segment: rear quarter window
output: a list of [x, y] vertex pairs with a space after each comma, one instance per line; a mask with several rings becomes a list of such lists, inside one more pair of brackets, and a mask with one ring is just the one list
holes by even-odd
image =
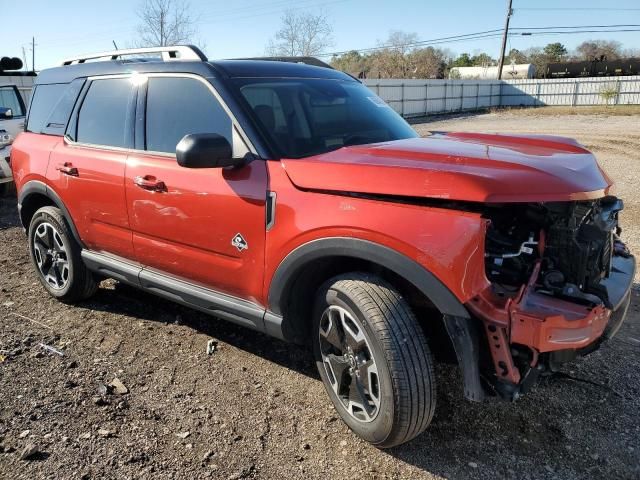
[[37, 85], [33, 94], [29, 110], [26, 130], [35, 133], [42, 133], [54, 135], [63, 135], [75, 103], [84, 83], [84, 79], [77, 79], [70, 83]]
[[44, 128], [49, 117], [54, 107], [59, 101], [69, 84], [50, 84], [46, 85], [37, 85], [33, 94], [29, 110], [26, 130], [35, 133], [41, 133]]

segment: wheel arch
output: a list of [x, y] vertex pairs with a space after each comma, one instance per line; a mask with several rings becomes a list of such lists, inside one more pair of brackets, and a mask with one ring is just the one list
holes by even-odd
[[[440, 279], [412, 259], [388, 247], [366, 240], [344, 237], [331, 237], [312, 241], [298, 247], [285, 257], [272, 277], [268, 293], [268, 309], [265, 315], [265, 328], [267, 333], [285, 340], [303, 344], [309, 340], [308, 329], [311, 323], [308, 316], [318, 287], [330, 278], [345, 272], [363, 270], [381, 274], [403, 293], [427, 299], [442, 316], [442, 321], [430, 322], [442, 326], [446, 346], [442, 346], [447, 352], [446, 357], [452, 354], [463, 372], [464, 397], [475, 402], [485, 397], [480, 381], [479, 362], [479, 329], [477, 324], [464, 306]], [[410, 298], [408, 303], [415, 308], [416, 298]]]
[[[326, 268], [321, 268], [324, 260], [339, 259], [341, 263], [350, 261], [356, 265], [366, 263], [386, 270], [409, 283], [429, 300], [442, 314], [464, 318], [469, 318], [469, 313], [463, 305], [445, 285], [432, 273], [410, 258], [388, 247], [366, 240], [344, 237], [330, 237], [311, 241], [300, 246], [287, 255], [278, 267], [272, 278], [269, 288], [268, 298], [269, 312], [277, 316], [285, 317], [294, 287], [306, 269], [319, 269], [317, 277], [326, 276]], [[292, 319], [285, 318], [283, 328]], [[288, 333], [285, 328], [283, 333], [286, 339]], [[338, 270], [345, 271], [346, 266]]]
[[79, 245], [83, 246], [83, 244], [70, 214], [63, 202], [56, 192], [43, 182], [36, 180], [30, 180], [23, 185], [18, 196], [18, 209], [21, 222], [25, 230], [28, 230], [31, 220], [36, 211], [44, 206], [54, 206], [60, 209], [75, 239]]

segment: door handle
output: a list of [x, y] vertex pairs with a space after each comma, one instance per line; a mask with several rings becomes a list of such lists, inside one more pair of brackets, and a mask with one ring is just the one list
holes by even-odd
[[136, 176], [134, 179], [134, 184], [141, 188], [149, 191], [160, 192], [166, 192], [167, 188], [164, 182], [156, 179], [156, 177], [149, 175], [143, 176]]
[[64, 162], [66, 163], [60, 164], [56, 167], [57, 170], [66, 175], [73, 176], [78, 176], [79, 174], [78, 170], [77, 168], [72, 166], [73, 165], [69, 162]]

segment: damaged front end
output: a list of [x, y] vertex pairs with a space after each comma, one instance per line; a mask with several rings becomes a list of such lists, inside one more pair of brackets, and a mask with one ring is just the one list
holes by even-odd
[[503, 205], [487, 208], [485, 214], [488, 224], [485, 246], [485, 274], [491, 285], [472, 298], [466, 307], [483, 322], [487, 345], [484, 368], [486, 384], [503, 398], [515, 399], [532, 385], [541, 373], [554, 371], [559, 364], [593, 351], [604, 341], [614, 336], [624, 319], [630, 299], [630, 291], [635, 271], [635, 260], [619, 237], [618, 213], [623, 209], [622, 201], [611, 195], [597, 200]]

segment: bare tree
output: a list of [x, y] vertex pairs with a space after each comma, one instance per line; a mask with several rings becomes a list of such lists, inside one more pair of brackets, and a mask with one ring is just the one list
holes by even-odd
[[185, 0], [144, 0], [137, 12], [140, 22], [138, 29], [138, 39], [134, 42], [136, 46], [145, 47], [163, 46], [192, 43], [197, 32], [195, 21], [189, 13], [190, 6]]
[[378, 41], [379, 46], [388, 48], [388, 49], [404, 55], [413, 50], [415, 42], [418, 42], [418, 34], [414, 32], [409, 33], [397, 30], [390, 31], [387, 39], [383, 42]]
[[379, 41], [380, 50], [374, 52], [371, 56], [373, 65], [374, 75], [383, 78], [410, 78], [411, 65], [408, 56], [409, 53], [414, 50], [414, 45], [418, 40], [418, 34], [394, 30], [389, 32], [388, 38], [384, 41]]
[[332, 28], [326, 15], [322, 13], [298, 12], [291, 10], [286, 12], [281, 19], [282, 25], [270, 41], [266, 50], [268, 55], [279, 56], [312, 56], [320, 54], [328, 47], [332, 45]]
[[583, 42], [576, 47], [576, 51], [578, 59], [587, 61], [591, 61], [602, 58], [609, 60], [615, 60], [621, 58], [622, 54], [622, 48], [620, 42], [607, 40], [592, 40]]

